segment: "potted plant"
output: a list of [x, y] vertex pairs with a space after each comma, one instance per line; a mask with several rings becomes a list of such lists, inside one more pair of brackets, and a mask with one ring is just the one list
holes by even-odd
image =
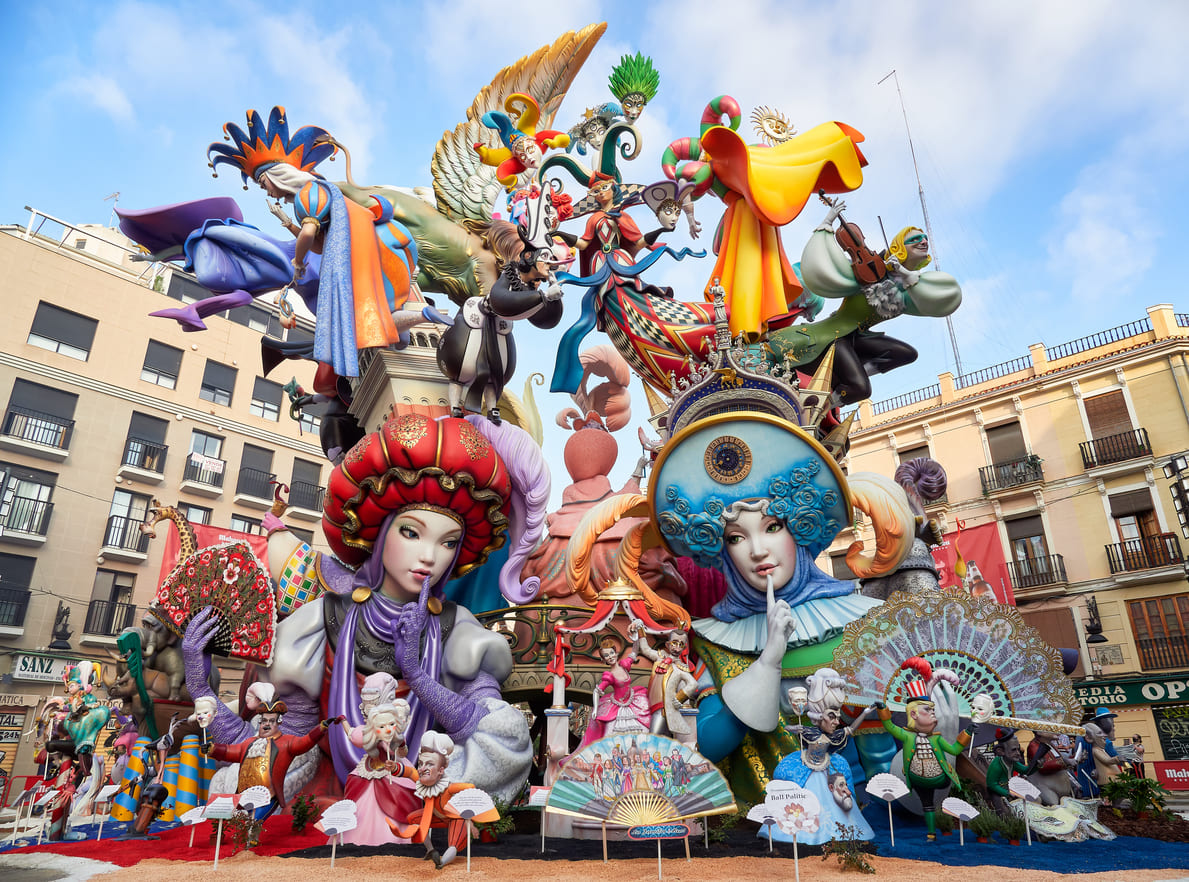
[[1000, 821], [1000, 831], [1008, 840], [1009, 844], [1018, 846], [1021, 840], [1026, 834], [1026, 824], [1023, 818], [1014, 814], [1002, 815]]
[[489, 843], [498, 841], [499, 835], [512, 832], [515, 828], [515, 822], [512, 816], [509, 803], [500, 799], [495, 799], [494, 804], [500, 816], [496, 821], [484, 823], [477, 823], [475, 826], [481, 842]]

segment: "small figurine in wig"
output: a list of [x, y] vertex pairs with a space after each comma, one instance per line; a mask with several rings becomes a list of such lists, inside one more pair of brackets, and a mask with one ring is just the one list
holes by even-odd
[[693, 740], [694, 729], [685, 721], [680, 712], [681, 707], [689, 705], [697, 690], [697, 682], [692, 673], [688, 650], [688, 636], [684, 630], [674, 629], [667, 634], [664, 645], [655, 649], [649, 645], [643, 631], [643, 622], [636, 620], [629, 627], [629, 634], [634, 635], [636, 653], [652, 662], [652, 671], [649, 679], [648, 694], [650, 717], [649, 731], [679, 739]]
[[77, 761], [76, 784], [90, 775], [97, 738], [107, 724], [111, 713], [110, 708], [99, 704], [93, 693], [94, 686], [99, 680], [98, 665], [86, 660], [69, 666], [63, 671], [63, 680], [67, 693], [68, 713], [61, 723], [61, 727], [69, 738], [68, 742], [51, 742], [46, 746], [52, 751], [58, 751]]
[[[823, 822], [815, 832], [799, 834], [799, 841], [808, 844], [820, 844], [834, 838], [870, 840], [875, 834], [854, 804], [855, 782], [850, 764], [842, 753], [861, 724], [873, 711], [869, 708], [848, 725], [843, 725], [842, 706], [846, 697], [846, 683], [834, 669], [822, 668], [806, 679], [807, 691], [802, 694], [805, 709], [813, 726], [797, 724], [786, 728], [800, 738], [802, 749], [785, 757], [773, 772], [772, 779], [790, 781], [814, 792], [822, 806]], [[795, 687], [789, 690], [790, 705], [799, 710]], [[773, 829], [774, 838], [785, 838], [778, 829]], [[855, 828], [853, 833], [845, 832], [848, 827]]]
[[659, 85], [659, 72], [655, 69], [651, 58], [638, 52], [634, 56], [624, 55], [612, 70], [609, 79], [609, 88], [622, 107], [622, 113], [629, 123], [635, 123], [641, 115], [647, 103], [654, 99]]
[[581, 120], [568, 131], [570, 142], [566, 152], [576, 151], [581, 155], [586, 155], [588, 147], [599, 153], [610, 126], [622, 116], [622, 109], [612, 101], [601, 105], [586, 109]]
[[642, 197], [644, 202], [653, 212], [661, 226], [658, 230], [645, 236], [645, 241], [651, 245], [660, 234], [674, 230], [683, 211], [687, 217], [689, 235], [693, 238], [697, 238], [701, 231], [701, 225], [695, 218], [692, 194], [696, 186], [692, 181], [683, 180], [675, 181], [666, 180], [650, 185], [643, 190]]
[[395, 699], [391, 703], [379, 704], [369, 709], [365, 724], [360, 730], [360, 744], [366, 754], [348, 777], [344, 796], [356, 803], [357, 827], [343, 835], [343, 843], [372, 846], [409, 841], [393, 832], [388, 819], [405, 822], [409, 814], [421, 805], [414, 792], [415, 776], [412, 764], [404, 759], [405, 750], [404, 733], [408, 725], [410, 713], [408, 702], [403, 699]]
[[526, 171], [534, 171], [540, 167], [547, 149], [568, 147], [571, 139], [566, 133], [548, 129], [537, 131], [535, 126], [540, 118], [540, 109], [535, 99], [525, 93], [514, 93], [507, 98], [504, 105], [507, 112], [489, 111], [482, 116], [483, 125], [497, 132], [502, 146], [494, 149], [477, 143], [473, 145], [484, 165], [495, 166], [497, 179], [510, 192], [515, 189], [517, 176]]
[[[414, 842], [424, 843], [428, 858], [440, 869], [452, 862], [460, 849], [466, 845], [467, 821], [448, 805], [451, 797], [462, 790], [473, 788], [472, 784], [451, 781], [447, 774], [447, 766], [455, 749], [454, 741], [447, 735], [430, 730], [422, 735], [416, 766], [417, 783], [415, 792], [424, 805], [408, 815], [409, 826], [403, 826], [390, 822], [390, 827], [401, 836]], [[431, 839], [432, 828], [446, 828], [448, 847], [442, 854], [435, 849]], [[487, 822], [499, 819], [494, 809], [474, 817], [476, 821]]]
[[944, 754], [959, 756], [971, 742], [975, 728], [973, 722], [951, 743], [936, 733], [938, 722], [934, 703], [930, 696], [930, 687], [942, 678], [956, 686], [958, 677], [950, 671], [934, 671], [927, 660], [915, 657], [904, 662], [901, 668], [915, 670], [922, 678], [909, 680], [905, 728], [894, 725], [891, 720], [892, 712], [881, 702], [873, 703], [885, 730], [902, 744], [904, 773], [909, 785], [919, 796], [926, 823], [927, 839], [936, 840], [935, 823], [938, 793], [959, 782]]
[[635, 647], [625, 648], [617, 635], [607, 634], [599, 640], [599, 657], [607, 667], [594, 691], [594, 701], [591, 716], [578, 750], [606, 736], [621, 732], [643, 732], [648, 730], [651, 716], [649, 708], [648, 691], [643, 687], [634, 687], [629, 672], [636, 658]]

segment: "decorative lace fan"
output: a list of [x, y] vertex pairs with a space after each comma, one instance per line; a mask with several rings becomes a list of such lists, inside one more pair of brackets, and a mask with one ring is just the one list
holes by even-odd
[[666, 737], [647, 733], [620, 733], [595, 741], [569, 759], [551, 790], [546, 811], [629, 827], [653, 824], [734, 811], [736, 807], [726, 780], [715, 766], [689, 746]]
[[267, 665], [271, 662], [276, 626], [276, 603], [266, 570], [246, 543], [235, 542], [199, 549], [179, 564], [160, 584], [150, 611], [177, 635], [182, 636], [192, 617], [205, 607], [212, 607], [220, 614], [220, 626], [209, 647], [216, 654], [240, 658]]
[[894, 594], [887, 602], [845, 628], [843, 639], [834, 652], [834, 665], [841, 675], [859, 689], [853, 697], [903, 705], [907, 698], [906, 681], [915, 675], [900, 669], [903, 661], [917, 655], [929, 661], [934, 669], [952, 669], [960, 679], [959, 695], [963, 713], [969, 714], [969, 699], [979, 693], [991, 694], [999, 715], [1061, 723], [1080, 720], [1080, 706], [1065, 675], [1059, 651], [1045, 642], [1037, 631], [1024, 623], [1018, 611], [987, 596], [975, 597], [955, 588], [936, 591]]

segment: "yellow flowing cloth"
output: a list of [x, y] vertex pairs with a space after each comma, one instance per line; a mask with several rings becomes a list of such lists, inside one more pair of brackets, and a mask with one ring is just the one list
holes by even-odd
[[702, 147], [709, 153], [715, 177], [729, 190], [725, 198], [727, 205], [716, 264], [706, 287], [706, 300], [713, 300], [710, 290], [716, 277], [724, 289], [732, 334], [762, 334], [769, 319], [785, 314], [802, 290], [782, 247], [778, 229], [798, 216], [811, 196], [820, 190], [833, 193], [852, 191], [862, 184], [862, 166], [867, 163], [857, 145], [864, 139], [860, 132], [842, 123], [830, 121], [774, 147], [747, 145], [736, 132], [724, 127], [713, 127], [702, 136]]

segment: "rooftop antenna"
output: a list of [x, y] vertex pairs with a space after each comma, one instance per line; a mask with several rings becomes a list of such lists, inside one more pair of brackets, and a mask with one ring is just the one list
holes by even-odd
[[107, 226], [110, 228], [115, 228], [116, 208], [120, 195], [120, 191], [116, 191], [103, 198], [103, 201], [107, 201], [111, 200], [113, 202], [111, 214]]
[[[926, 232], [932, 253], [934, 268], [940, 268], [940, 263], [937, 254], [924, 192], [921, 180], [903, 97], [896, 70], [894, 68], [890, 73], [880, 80], [877, 85], [881, 84], [890, 78], [894, 80], [896, 87], [903, 116], [915, 174], [918, 185], [918, 191]], [[960, 377], [963, 373], [962, 365], [951, 315], [947, 315], [945, 318], [956, 365], [957, 373]]]

